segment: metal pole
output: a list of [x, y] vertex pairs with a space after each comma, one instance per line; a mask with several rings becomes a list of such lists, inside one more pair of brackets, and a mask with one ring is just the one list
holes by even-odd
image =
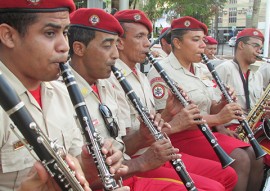
[[266, 17], [265, 26], [265, 31], [264, 38], [265, 36], [264, 47], [263, 56], [266, 57], [268, 57], [269, 43], [269, 37], [270, 21], [270, 0], [267, 0], [266, 3], [266, 14], [265, 19]]

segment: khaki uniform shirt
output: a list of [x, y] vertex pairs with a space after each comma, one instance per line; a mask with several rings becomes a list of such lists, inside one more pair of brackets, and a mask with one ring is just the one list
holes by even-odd
[[99, 110], [99, 104], [102, 103], [106, 105], [111, 111], [113, 117], [117, 123], [119, 127], [118, 137], [116, 137], [116, 140], [113, 145], [120, 150], [124, 152], [124, 143], [121, 137], [126, 135], [126, 128], [128, 124], [130, 127], [130, 117], [128, 105], [125, 99], [124, 94], [121, 98], [121, 94], [116, 94], [113, 85], [106, 79], [97, 81], [97, 87], [99, 95], [96, 94], [91, 87], [76, 71], [72, 70], [72, 72], [74, 75], [82, 94], [83, 95], [91, 117], [94, 126], [103, 138], [109, 138], [111, 137], [106, 127], [105, 123]]
[[265, 89], [269, 84], [270, 82], [270, 63], [265, 63], [261, 65], [258, 70], [262, 75], [263, 77], [263, 85]]
[[[80, 155], [83, 143], [80, 131], [76, 123], [74, 110], [65, 86], [57, 81], [51, 82], [44, 82], [41, 84], [41, 88], [42, 110], [32, 95], [12, 73], [0, 61], [0, 69], [7, 80], [16, 91], [20, 98], [22, 100], [36, 122], [43, 132], [52, 140], [56, 139], [58, 140], [57, 144], [64, 146], [68, 153], [74, 156]], [[0, 191], [10, 191], [15, 189], [27, 175], [35, 161], [25, 146], [19, 147], [20, 140], [19, 139], [10, 128], [10, 124], [14, 124], [4, 110], [0, 106], [0, 146], [1, 150], [0, 157], [1, 157], [0, 164]], [[16, 128], [14, 129], [20, 134], [19, 130]]]
[[[153, 97], [151, 93], [151, 88], [148, 81], [146, 76], [136, 67], [136, 71], [137, 75], [133, 73], [131, 69], [122, 61], [118, 59], [115, 65], [123, 74], [126, 79], [129, 83], [134, 91], [140, 99], [141, 103], [145, 107], [150, 111], [154, 109], [154, 101]], [[131, 122], [131, 126], [134, 130], [138, 130], [140, 126], [140, 121], [138, 120], [138, 116], [137, 112], [133, 107], [129, 101], [130, 106]], [[122, 89], [118, 81], [114, 76], [113, 73], [110, 78], [110, 81], [115, 85]], [[128, 100], [128, 96], [126, 99]]]
[[[228, 60], [215, 68], [223, 83], [230, 86], [234, 88], [236, 95], [238, 99], [238, 102], [242, 108], [245, 113], [247, 114], [248, 112], [246, 108], [246, 103], [245, 94], [242, 81], [240, 76], [239, 71], [238, 65], [234, 62]], [[250, 72], [248, 79], [249, 89], [250, 107], [251, 105], [251, 109], [259, 99], [261, 97], [263, 90], [263, 80], [261, 75], [258, 71], [254, 73], [251, 69]]]
[[[151, 93], [151, 88], [147, 79], [145, 75], [136, 67], [136, 71], [137, 75], [133, 73], [131, 69], [122, 61], [118, 59], [115, 65], [123, 74], [126, 79], [129, 83], [136, 94], [140, 100], [142, 104], [149, 112], [154, 109], [154, 101], [153, 97]], [[130, 106], [131, 126], [132, 130], [138, 130], [140, 127], [140, 121], [138, 120], [139, 116], [137, 112], [134, 108], [130, 101], [128, 102]], [[119, 91], [123, 91], [123, 90], [117, 79], [116, 79], [114, 75], [111, 75], [110, 80], [115, 86], [118, 86]], [[146, 148], [142, 149], [141, 149], [136, 153], [133, 155], [139, 155], [146, 151]], [[126, 95], [126, 99], [128, 100], [128, 98]]]
[[[195, 75], [183, 67], [172, 52], [168, 57], [161, 61], [160, 64], [164, 69], [168, 76], [181, 87], [187, 94], [190, 99], [200, 108], [201, 114], [205, 115], [210, 113], [210, 109], [213, 97], [213, 82], [210, 80], [211, 76], [207, 70], [206, 66], [200, 63], [193, 64]], [[148, 74], [148, 78], [150, 82], [155, 100], [156, 108], [158, 110], [164, 109], [166, 106], [166, 100], [168, 96], [168, 88], [154, 67], [153, 67]]]

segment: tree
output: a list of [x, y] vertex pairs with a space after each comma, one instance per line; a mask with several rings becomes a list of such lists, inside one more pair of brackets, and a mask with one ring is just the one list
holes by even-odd
[[219, 7], [223, 6], [226, 1], [227, 3], [227, 0], [192, 0], [194, 1], [186, 0], [148, 0], [148, 1], [144, 9], [144, 10], [148, 15], [149, 16], [153, 17], [150, 19], [156, 19], [158, 15], [161, 16], [163, 12], [168, 13], [172, 11], [177, 15], [184, 16], [191, 16], [205, 23], [205, 24], [209, 24], [210, 19], [213, 15], [217, 14], [218, 8]]
[[259, 10], [260, 8], [261, 0], [254, 0], [253, 7], [252, 15], [251, 17], [252, 19], [251, 26], [248, 26], [246, 27], [257, 28], [258, 26]]

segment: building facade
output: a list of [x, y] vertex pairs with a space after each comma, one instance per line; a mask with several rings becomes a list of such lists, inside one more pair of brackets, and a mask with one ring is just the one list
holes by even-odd
[[[248, 26], [251, 26], [254, 0], [228, 0], [228, 2], [221, 8], [219, 8], [219, 15], [212, 19], [212, 22], [210, 28], [210, 32], [214, 37], [214, 31], [216, 30], [215, 23], [219, 24], [218, 25], [217, 28], [218, 32], [216, 37], [221, 43], [224, 42], [228, 41], [232, 36], [236, 36], [238, 32], [242, 30]], [[267, 0], [261, 0], [261, 3], [259, 8], [258, 27], [263, 33], [264, 31], [265, 25], [266, 3]], [[219, 22], [214, 22], [216, 17], [218, 21]]]

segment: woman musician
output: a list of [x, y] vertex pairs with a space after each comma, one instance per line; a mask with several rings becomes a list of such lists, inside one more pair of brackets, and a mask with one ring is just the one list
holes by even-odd
[[[207, 29], [206, 25], [191, 17], [182, 17], [173, 21], [171, 27], [171, 40], [172, 50], [171, 54], [160, 63], [164, 69], [170, 76], [170, 78], [180, 85], [190, 98], [199, 108], [204, 119], [210, 127], [215, 126], [219, 126], [218, 131], [228, 133], [221, 125], [229, 122], [233, 119], [240, 119], [237, 113], [242, 113], [241, 108], [238, 104], [234, 103], [227, 104], [223, 96], [219, 102], [214, 101], [213, 88], [213, 83], [209, 79], [209, 73], [204, 65], [200, 63], [201, 59], [201, 53], [203, 53], [205, 48], [204, 38], [207, 33]], [[230, 166], [234, 168], [238, 175], [238, 181], [235, 190], [259, 190], [263, 177], [263, 163], [262, 159], [256, 161], [253, 150], [248, 144], [229, 136], [219, 133], [215, 133], [216, 138], [221, 146], [230, 156], [237, 160]], [[182, 151], [189, 154], [218, 161], [217, 157], [199, 130], [194, 126], [184, 131], [171, 136], [170, 137], [173, 145]], [[161, 79], [158, 73], [152, 68], [148, 74], [148, 78], [152, 87], [153, 94], [155, 98], [156, 108], [161, 111], [164, 107], [168, 96], [168, 89], [165, 84]], [[232, 96], [234, 92], [229, 90]]]

